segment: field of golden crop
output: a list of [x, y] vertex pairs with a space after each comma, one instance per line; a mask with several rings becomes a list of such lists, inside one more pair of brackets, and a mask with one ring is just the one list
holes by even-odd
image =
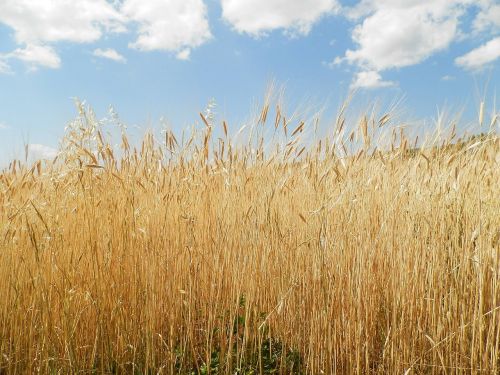
[[134, 373], [139, 374], [248, 374], [268, 373], [295, 374], [500, 374], [500, 144], [494, 119], [489, 134], [459, 141], [451, 128], [415, 145], [391, 119], [390, 114], [378, 118], [362, 116], [357, 124], [349, 124], [341, 111], [327, 138], [302, 141], [313, 125], [288, 118], [274, 105], [266, 105], [249, 131], [247, 142], [234, 142], [226, 123], [218, 124], [202, 114], [198, 128], [182, 136], [167, 130], [160, 138], [148, 133], [136, 148], [124, 133], [116, 146], [88, 110], [80, 106], [80, 115], [68, 128], [57, 159], [28, 165], [16, 161], [0, 173], [0, 374]]

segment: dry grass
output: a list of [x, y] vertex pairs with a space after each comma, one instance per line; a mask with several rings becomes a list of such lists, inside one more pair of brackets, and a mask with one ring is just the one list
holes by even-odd
[[[92, 113], [80, 106], [80, 116], [68, 129], [59, 160], [26, 167], [15, 161], [0, 176], [0, 373], [238, 373], [411, 374], [500, 373], [500, 142], [494, 131], [485, 136], [457, 143], [454, 135], [437, 137], [417, 150], [399, 129], [383, 148], [383, 131], [392, 129], [390, 116], [364, 116], [351, 134], [342, 108], [330, 138], [307, 143], [300, 140], [312, 125], [294, 118], [287, 119], [280, 109], [266, 103], [245, 144], [231, 140], [226, 123], [216, 126], [210, 116], [202, 115], [199, 128], [188, 137], [166, 132], [163, 140], [147, 134], [141, 146], [134, 150], [124, 134], [120, 151], [111, 145]], [[274, 135], [266, 139], [269, 128]]]

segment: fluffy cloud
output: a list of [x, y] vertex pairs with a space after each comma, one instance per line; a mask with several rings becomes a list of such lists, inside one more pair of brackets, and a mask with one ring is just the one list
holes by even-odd
[[478, 5], [480, 9], [474, 20], [473, 25], [475, 31], [479, 33], [485, 31], [489, 30], [493, 32], [498, 32], [500, 29], [500, 5], [494, 0], [479, 0], [477, 5]]
[[466, 54], [455, 59], [455, 63], [463, 68], [471, 70], [478, 69], [500, 58], [500, 37], [496, 37], [484, 44], [479, 47], [474, 49]]
[[24, 48], [19, 48], [5, 55], [5, 58], [9, 59], [12, 58], [20, 60], [30, 65], [32, 69], [36, 69], [39, 66], [55, 69], [59, 68], [61, 65], [61, 61], [59, 57], [52, 47], [40, 45], [29, 44]]
[[14, 32], [14, 38], [21, 47], [8, 54], [8, 58], [15, 58], [28, 62], [33, 69], [39, 66], [57, 68], [61, 65], [60, 59], [55, 50], [49, 44], [63, 41], [79, 43], [96, 42], [107, 31], [125, 31], [123, 23], [124, 18], [107, 0], [0, 0], [0, 22], [10, 27]]
[[118, 62], [125, 63], [126, 61], [125, 57], [123, 56], [115, 50], [113, 49], [102, 49], [98, 48], [93, 51], [93, 55], [97, 57], [99, 57], [112, 60]]
[[377, 71], [359, 71], [356, 75], [351, 85], [351, 89], [364, 88], [377, 88], [394, 86], [396, 84], [391, 81], [384, 81], [381, 76]]
[[472, 70], [477, 70], [488, 64], [492, 63], [500, 58], [500, 38], [498, 35], [500, 32], [500, 5], [497, 0], [478, 0], [474, 1], [470, 0], [476, 7], [478, 11], [473, 21], [473, 34], [481, 36], [489, 35], [491, 39], [482, 45], [455, 59], [455, 64], [465, 69]]
[[[352, 7], [341, 8], [338, 0], [220, 0], [223, 18], [235, 31], [258, 37], [275, 30], [282, 30], [289, 35], [306, 35], [320, 18], [339, 12], [353, 22], [352, 35], [354, 46], [335, 59], [333, 64], [347, 63], [356, 67], [357, 72], [352, 83], [353, 87], [380, 87], [394, 84], [383, 80], [381, 74], [386, 70], [400, 68], [420, 63], [434, 54], [446, 49], [454, 42], [467, 38], [479, 40], [492, 39], [483, 45], [456, 59], [456, 64], [470, 70], [498, 59], [498, 36], [500, 32], [500, 4], [495, 0], [362, 0]], [[32, 70], [40, 66], [56, 69], [62, 65], [56, 49], [58, 42], [85, 43], [94, 43], [110, 33], [129, 31], [131, 40], [128, 47], [143, 51], [168, 51], [181, 60], [189, 60], [192, 50], [212, 39], [205, 0], [0, 0], [0, 23], [9, 27], [17, 45], [13, 51], [0, 55], [0, 73], [10, 73], [9, 58], [26, 62]], [[125, 58], [113, 49], [95, 49], [93, 55], [125, 63]], [[461, 27], [462, 16], [467, 11], [472, 18], [469, 35], [465, 35]]]
[[337, 11], [339, 7], [336, 0], [303, 0], [299, 1], [281, 0], [221, 0], [223, 17], [228, 22], [240, 33], [247, 33], [256, 36], [277, 29], [283, 29], [291, 33], [307, 34], [310, 30], [313, 24], [319, 20], [321, 16]]
[[[334, 60], [333, 66], [345, 62], [360, 68], [353, 81], [352, 87], [379, 87], [388, 83], [382, 80], [379, 72], [419, 64], [434, 54], [447, 48], [454, 42], [462, 38], [499, 32], [500, 26], [500, 6], [496, 0], [362, 0], [356, 6], [344, 9], [344, 15], [356, 24], [352, 32], [352, 39], [357, 48], [347, 50], [343, 57], [338, 57]], [[457, 59], [456, 64], [468, 69], [472, 69], [497, 59], [500, 50], [497, 37], [484, 45]], [[472, 14], [476, 13], [472, 23], [472, 35], [466, 36], [460, 28], [461, 18], [467, 10]]]
[[436, 52], [445, 49], [457, 37], [459, 18], [463, 10], [455, 1], [429, 1], [425, 2], [414, 0], [380, 0], [376, 1], [363, 2], [350, 14], [362, 15], [369, 12], [365, 19], [353, 29], [352, 38], [359, 48], [346, 51], [344, 61], [370, 69], [380, 71], [417, 64]]
[[68, 0], [0, 0], [0, 21], [13, 29], [16, 41], [20, 44], [28, 43], [35, 44], [64, 41], [83, 43], [96, 41], [102, 36], [103, 30], [112, 31], [125, 31], [122, 23], [123, 17], [107, 0], [80, 0], [76, 1]]
[[[14, 51], [0, 56], [0, 72], [5, 73], [10, 71], [7, 59], [14, 58], [25, 61], [33, 68], [40, 66], [56, 68], [62, 65], [53, 44], [58, 42], [91, 43], [98, 41], [107, 33], [124, 32], [137, 25], [137, 38], [129, 47], [144, 51], [159, 50], [175, 52], [180, 59], [188, 59], [191, 49], [199, 46], [211, 38], [205, 3], [201, 0], [126, 0], [120, 1], [96, 0], [0, 0], [0, 24], [5, 24], [13, 30], [14, 38], [19, 47]], [[94, 51], [97, 56], [124, 62], [124, 58], [115, 51], [98, 49]]]
[[138, 38], [128, 45], [132, 48], [144, 51], [161, 50], [177, 52], [181, 59], [188, 59], [190, 49], [201, 45], [212, 37], [208, 23], [206, 6], [202, 0], [124, 0], [121, 10], [126, 17], [138, 24]]

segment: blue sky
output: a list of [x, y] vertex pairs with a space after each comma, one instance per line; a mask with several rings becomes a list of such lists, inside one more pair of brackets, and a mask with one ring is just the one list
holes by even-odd
[[480, 99], [486, 96], [489, 111], [497, 104], [495, 94], [500, 82], [500, 2], [496, 0], [364, 0], [360, 1], [324, 0], [78, 0], [0, 0], [0, 164], [19, 154], [25, 142], [41, 155], [51, 155], [64, 131], [65, 124], [77, 115], [72, 98], [85, 99], [102, 118], [111, 104], [126, 123], [144, 126], [156, 124], [162, 116], [177, 131], [199, 120], [197, 113], [214, 97], [218, 115], [228, 120], [231, 127], [238, 128], [261, 98], [271, 80], [285, 86], [288, 107], [304, 102], [327, 106], [332, 114], [351, 89], [357, 89], [356, 100], [365, 104], [376, 98], [388, 103], [397, 98], [404, 98], [402, 105], [410, 118], [430, 118], [436, 114], [437, 108], [464, 109], [464, 118], [473, 118]]

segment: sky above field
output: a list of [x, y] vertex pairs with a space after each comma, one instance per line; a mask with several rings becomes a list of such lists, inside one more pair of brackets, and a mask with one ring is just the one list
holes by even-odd
[[198, 114], [213, 97], [218, 116], [227, 119], [231, 127], [240, 127], [271, 81], [284, 86], [290, 107], [300, 103], [311, 103], [336, 109], [351, 89], [357, 89], [356, 98], [361, 102], [379, 98], [383, 103], [402, 98], [402, 104], [414, 118], [430, 118], [437, 113], [437, 108], [446, 108], [472, 116], [482, 98], [486, 97], [490, 109], [496, 104], [495, 94], [500, 82], [500, 0], [296, 0], [13, 0], [0, 0], [0, 165], [19, 155], [23, 144], [30, 144], [31, 152], [43, 156], [52, 156], [67, 123], [77, 115], [72, 98], [79, 97], [91, 105], [99, 117], [105, 117], [111, 104], [126, 123], [145, 127], [160, 123], [160, 118], [174, 129], [181, 129], [199, 120]]

